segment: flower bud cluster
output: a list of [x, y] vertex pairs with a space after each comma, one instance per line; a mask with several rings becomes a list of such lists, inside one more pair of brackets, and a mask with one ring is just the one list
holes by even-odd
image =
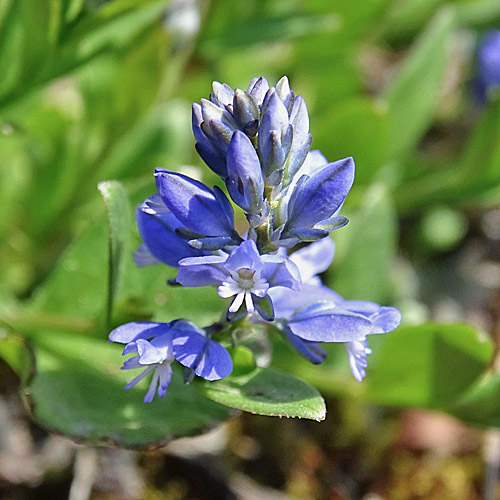
[[245, 211], [250, 226], [249, 237], [256, 240], [260, 251], [267, 253], [282, 247], [292, 247], [300, 241], [315, 241], [327, 236], [332, 230], [347, 224], [347, 219], [336, 215], [354, 180], [354, 163], [351, 157], [331, 164], [320, 155], [307, 161], [312, 143], [307, 107], [303, 98], [291, 91], [287, 77], [281, 78], [275, 86], [271, 88], [265, 77], [253, 79], [247, 90], [233, 89], [226, 84], [214, 83], [210, 99], [203, 99], [192, 107], [192, 124], [198, 153], [212, 170], [218, 174], [225, 183], [231, 199]]
[[277, 186], [290, 180], [304, 162], [311, 146], [312, 137], [309, 131], [309, 120], [306, 104], [301, 96], [295, 96], [286, 77], [281, 78], [275, 87], [270, 87], [265, 77], [253, 79], [246, 90], [238, 89], [234, 90], [226, 84], [215, 82], [209, 99], [202, 99], [200, 104], [194, 102], [192, 110], [192, 122], [197, 151], [210, 168], [225, 180], [235, 168], [234, 164], [228, 164], [231, 141], [235, 132], [241, 132], [239, 142], [255, 147], [262, 170], [266, 185]]

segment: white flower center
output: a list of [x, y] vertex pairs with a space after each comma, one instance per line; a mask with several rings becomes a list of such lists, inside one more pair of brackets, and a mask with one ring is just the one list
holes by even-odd
[[248, 268], [242, 268], [237, 271], [238, 279], [238, 284], [241, 289], [247, 290], [251, 290], [255, 285], [254, 277], [256, 272]]
[[269, 285], [265, 279], [260, 277], [260, 272], [247, 268], [241, 268], [236, 272], [232, 272], [222, 284], [218, 288], [218, 293], [221, 297], [226, 298], [236, 296], [228, 311], [233, 312], [237, 311], [244, 301], [249, 314], [253, 314], [255, 310], [252, 298], [252, 294], [261, 297], [266, 295]]

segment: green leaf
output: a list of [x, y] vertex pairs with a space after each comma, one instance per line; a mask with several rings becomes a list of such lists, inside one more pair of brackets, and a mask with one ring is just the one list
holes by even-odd
[[309, 16], [301, 16], [288, 14], [276, 16], [264, 16], [260, 14], [252, 18], [243, 20], [237, 18], [223, 31], [218, 30], [216, 34], [210, 34], [206, 39], [202, 39], [201, 43], [204, 51], [216, 53], [226, 50], [270, 42], [289, 40], [313, 34], [336, 31], [337, 27], [334, 19], [325, 15]]
[[31, 311], [81, 319], [94, 319], [103, 312], [106, 304], [107, 270], [107, 227], [101, 222], [95, 222], [93, 227], [74, 241], [61, 256], [52, 272], [42, 285], [38, 288], [28, 306]]
[[500, 133], [500, 98], [496, 98], [486, 109], [470, 135], [462, 152], [447, 168], [442, 168], [435, 171], [430, 171], [424, 176], [400, 187], [395, 193], [396, 200], [399, 210], [404, 211], [419, 209], [435, 203], [448, 203], [461, 206], [488, 203], [492, 204], [497, 202], [500, 191], [500, 144], [498, 140]]
[[356, 97], [341, 104], [337, 103], [329, 111], [322, 114], [323, 118], [312, 124], [312, 132], [314, 139], [314, 147], [319, 149], [331, 160], [353, 156], [356, 163], [356, 182], [367, 183], [385, 162], [387, 157], [389, 142], [389, 122], [386, 110], [367, 99]]
[[56, 7], [55, 2], [37, 2], [33, 3], [21, 0], [6, 1], [2, 9], [2, 42], [0, 46], [0, 64], [3, 76], [0, 83], [0, 99], [10, 92], [15, 92], [18, 85], [28, 85], [41, 73], [44, 66], [50, 61], [51, 47], [53, 40], [51, 40], [51, 19], [55, 14]]
[[490, 199], [493, 204], [497, 202], [500, 189], [500, 145], [498, 139], [500, 132], [500, 98], [498, 97], [485, 111], [472, 134], [456, 166], [456, 170], [451, 173], [452, 185], [448, 185], [443, 197], [462, 204]]
[[102, 54], [115, 52], [131, 46], [146, 31], [154, 25], [158, 25], [170, 0], [145, 0], [139, 3], [132, 0], [127, 0], [110, 2], [98, 9], [86, 9], [78, 15], [81, 7], [77, 1], [67, 6], [66, 12], [61, 12], [61, 2], [56, 0], [34, 3], [23, 0], [13, 0], [0, 13], [6, 43], [0, 44], [0, 65], [4, 70], [4, 77], [0, 83], [0, 107], [12, 105], [16, 101], [25, 97], [33, 90], [39, 88], [53, 79], [72, 72]]
[[468, 26], [495, 25], [500, 19], [500, 3], [495, 0], [465, 0], [458, 2], [457, 0], [456, 5], [457, 17], [462, 24]]
[[446, 0], [420, 0], [416, 1], [410, 1], [394, 2], [387, 16], [383, 28], [384, 37], [393, 40], [407, 39], [419, 32], [432, 17], [435, 12]]
[[243, 376], [231, 376], [213, 383], [204, 383], [202, 387], [203, 393], [212, 400], [230, 407], [239, 409], [256, 414], [270, 416], [305, 418], [320, 421], [325, 419], [326, 415], [325, 403], [318, 391], [304, 382], [290, 375], [279, 372], [272, 369], [257, 368], [254, 372]]
[[370, 367], [366, 381], [367, 397], [374, 403], [398, 406], [413, 406], [434, 409], [446, 410], [455, 404], [486, 370], [492, 357], [493, 349], [492, 342], [486, 338], [481, 338], [479, 333], [473, 328], [464, 324], [444, 325], [430, 323], [415, 327], [401, 328], [395, 332], [382, 337], [370, 336], [370, 343], [373, 348], [373, 354], [370, 358]]
[[82, 62], [101, 53], [106, 50], [123, 48], [131, 43], [145, 29], [158, 22], [168, 6], [169, 0], [145, 0], [139, 4], [133, 0], [124, 0], [119, 2], [111, 2], [87, 16], [71, 30], [65, 42], [65, 55], [75, 61]]
[[108, 241], [109, 249], [108, 299], [107, 302], [107, 317], [109, 323], [111, 316], [115, 299], [118, 293], [130, 249], [130, 240], [132, 223], [131, 210], [127, 194], [122, 184], [117, 181], [107, 181], [99, 184], [98, 189], [103, 197], [106, 208], [109, 227], [109, 237]]
[[325, 396], [349, 399], [357, 398], [363, 394], [363, 385], [355, 380], [350, 370], [348, 358], [344, 343], [325, 343], [320, 346], [328, 353], [326, 359], [319, 365], [314, 364], [304, 357], [287, 341], [281, 336], [275, 335], [272, 349], [272, 367], [280, 370], [284, 370], [315, 387]]
[[389, 114], [391, 125], [391, 152], [393, 157], [397, 157], [412, 150], [429, 126], [433, 117], [444, 77], [447, 62], [450, 37], [455, 27], [455, 17], [453, 7], [447, 6], [439, 11], [429, 25], [416, 42], [399, 72], [385, 93], [385, 98], [389, 107]]
[[205, 398], [195, 389], [196, 384], [188, 385], [183, 384], [183, 371], [175, 368], [171, 383], [164, 398], [157, 398], [150, 404], [145, 404], [143, 400], [150, 378], [127, 391], [122, 387], [140, 372], [119, 370], [121, 364], [120, 347], [74, 334], [42, 332], [34, 341], [36, 371], [25, 390], [35, 420], [47, 429], [89, 444], [110, 444], [131, 448], [149, 448], [159, 446], [174, 438], [196, 434], [232, 416], [232, 411]]
[[[94, 320], [101, 318], [106, 306], [107, 294], [108, 251], [107, 244], [107, 229], [103, 222], [96, 221], [91, 229], [83, 234], [72, 243], [58, 261], [52, 273], [39, 288], [28, 305], [30, 316], [30, 331], [37, 321], [42, 325], [91, 333], [95, 333]], [[174, 287], [167, 285], [167, 279], [175, 277], [175, 270], [164, 265], [150, 266], [143, 268], [138, 268], [133, 261], [132, 250], [123, 257], [128, 261], [123, 278], [124, 282], [115, 307], [114, 319], [124, 322], [139, 318], [149, 319], [153, 316], [156, 321], [169, 321], [179, 318], [185, 318], [193, 321], [200, 326], [205, 326], [218, 320], [226, 304], [218, 295], [215, 289], [208, 287]], [[25, 334], [30, 332], [22, 326], [24, 317], [20, 316], [14, 325]]]
[[475, 425], [500, 428], [500, 375], [496, 373], [490, 373], [481, 380], [470, 389], [449, 411], [453, 415], [469, 423]]
[[391, 261], [395, 251], [396, 239], [396, 217], [389, 193], [383, 185], [376, 184], [371, 187], [367, 194], [363, 205], [358, 212], [351, 217], [347, 229], [342, 229], [333, 235], [338, 243], [338, 251], [334, 263], [334, 275], [327, 281], [333, 288], [347, 299], [366, 300], [381, 302], [387, 300]]

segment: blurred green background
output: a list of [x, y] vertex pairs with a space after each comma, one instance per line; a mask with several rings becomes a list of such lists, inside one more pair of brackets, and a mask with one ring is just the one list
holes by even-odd
[[[0, 332], [0, 496], [5, 498], [146, 499], [265, 498], [397, 500], [498, 498], [498, 431], [487, 428], [500, 428], [500, 381], [494, 361], [500, 327], [500, 103], [493, 90], [483, 103], [474, 94], [477, 43], [488, 29], [500, 26], [499, 0], [282, 0], [213, 1], [177, 0], [4, 0], [0, 2]], [[217, 319], [222, 305], [216, 295], [202, 290], [171, 290], [164, 283], [174, 273], [161, 267], [136, 269], [130, 256], [139, 242], [131, 209], [154, 192], [152, 172], [157, 165], [213, 182], [217, 180], [196, 154], [191, 129], [191, 103], [209, 95], [214, 80], [245, 89], [253, 76], [265, 75], [272, 85], [284, 74], [308, 105], [314, 146], [331, 161], [350, 155], [356, 160], [356, 181], [343, 210], [352, 222], [333, 235], [338, 253], [324, 280], [346, 298], [371, 300], [401, 308], [403, 328], [374, 342], [367, 379], [360, 385], [351, 379], [343, 350], [332, 346], [323, 367], [309, 365], [275, 338], [272, 365], [304, 379], [322, 392], [329, 409], [327, 422], [319, 423], [245, 415], [231, 420], [205, 440], [179, 440], [154, 453], [76, 446], [41, 429], [53, 430], [90, 443], [114, 442], [140, 448], [214, 425], [232, 414], [191, 389], [181, 398], [182, 383], [170, 405], [135, 408], [122, 385], [119, 352], [104, 345], [110, 327], [134, 319], [191, 319], [201, 326]], [[108, 233], [121, 229], [106, 219], [108, 214], [121, 213], [122, 233], [112, 241], [123, 254], [113, 272], [108, 269]], [[117, 418], [133, 423], [126, 440], [112, 434]], [[19, 387], [32, 410], [33, 422], [18, 397]], [[198, 413], [203, 416], [185, 428], [183, 420]], [[96, 185], [114, 179], [124, 185], [100, 185], [105, 204]]]

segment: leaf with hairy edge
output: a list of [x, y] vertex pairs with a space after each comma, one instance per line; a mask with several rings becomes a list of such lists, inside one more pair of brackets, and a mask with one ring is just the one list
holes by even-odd
[[270, 416], [305, 418], [320, 421], [326, 419], [326, 410], [324, 400], [316, 389], [299, 379], [272, 369], [264, 368], [258, 368], [250, 373], [242, 376], [231, 376], [214, 383], [204, 383], [200, 385], [204, 394], [209, 398], [224, 405], [256, 414]]

